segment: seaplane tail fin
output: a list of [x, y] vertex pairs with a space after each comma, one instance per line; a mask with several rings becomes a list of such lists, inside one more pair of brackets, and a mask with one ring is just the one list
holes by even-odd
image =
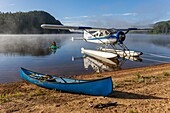
[[94, 36], [85, 30], [84, 29], [84, 34], [83, 38], [86, 40], [89, 39], [94, 38]]

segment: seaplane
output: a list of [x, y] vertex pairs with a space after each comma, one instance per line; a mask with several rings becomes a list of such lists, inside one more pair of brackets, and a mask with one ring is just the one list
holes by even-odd
[[45, 29], [58, 29], [75, 31], [79, 30], [83, 31], [83, 35], [82, 40], [93, 43], [100, 44], [100, 47], [97, 48], [97, 50], [93, 50], [81, 48], [81, 52], [93, 57], [98, 58], [106, 58], [108, 59], [121, 57], [124, 58], [138, 57], [143, 54], [143, 53], [139, 51], [135, 51], [129, 50], [127, 46], [122, 42], [124, 42], [126, 38], [126, 34], [130, 32], [128, 31], [141, 30], [150, 30], [150, 28], [129, 28], [125, 29], [107, 28], [87, 27], [79, 26], [66, 26], [62, 25], [46, 24], [42, 24], [41, 27]]

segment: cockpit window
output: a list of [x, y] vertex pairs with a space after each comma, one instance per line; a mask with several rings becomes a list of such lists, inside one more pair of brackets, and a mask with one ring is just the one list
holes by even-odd
[[103, 35], [102, 31], [99, 36], [103, 36]]
[[104, 32], [106, 33], [104, 34], [109, 35], [109, 32], [107, 31]]
[[106, 36], [110, 34], [109, 31], [105, 30], [100, 30], [102, 31], [98, 31], [93, 34], [94, 37]]

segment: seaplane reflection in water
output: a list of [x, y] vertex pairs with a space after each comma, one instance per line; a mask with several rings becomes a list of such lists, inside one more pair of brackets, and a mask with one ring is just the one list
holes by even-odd
[[72, 61], [76, 60], [83, 59], [84, 63], [84, 68], [88, 70], [91, 67], [95, 72], [100, 73], [105, 72], [109, 72], [117, 70], [120, 70], [122, 65], [126, 62], [127, 58], [128, 59], [132, 61], [142, 62], [142, 59], [138, 57], [129, 57], [117, 59], [118, 58], [105, 58], [96, 56], [91, 54], [92, 55], [85, 55], [82, 57], [78, 57], [76, 58], [72, 57]]
[[95, 72], [100, 73], [104, 72], [108, 72], [116, 70], [119, 70], [120, 66], [119, 65], [119, 60], [117, 59], [108, 59], [104, 61], [102, 60], [100, 60], [90, 56], [85, 56], [83, 57], [84, 63], [84, 68], [87, 69], [91, 66], [91, 67]]
[[[54, 24], [42, 24], [41, 27], [45, 29], [55, 29], [72, 30], [82, 30], [84, 33], [82, 39], [87, 42], [95, 43], [100, 44], [100, 48], [99, 46], [97, 50], [90, 50], [82, 48], [81, 51], [85, 53], [86, 54], [92, 54], [99, 57], [107, 58], [111, 58], [124, 57], [122, 58], [131, 57], [138, 57], [143, 54], [142, 52], [134, 51], [129, 50], [124, 44], [123, 42], [124, 42], [126, 38], [126, 34], [130, 31], [135, 30], [151, 30], [148, 28], [141, 29], [137, 28], [117, 29], [115, 28], [102, 28], [86, 27], [82, 27], [78, 26], [78, 27], [74, 26], [52, 25]], [[79, 39], [78, 39], [76, 40], [81, 40]]]

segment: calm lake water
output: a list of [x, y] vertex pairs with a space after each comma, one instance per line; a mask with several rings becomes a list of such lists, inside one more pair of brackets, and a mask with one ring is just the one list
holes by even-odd
[[[158, 35], [136, 34], [128, 34], [126, 39], [124, 43], [125, 43], [128, 48], [133, 50], [142, 51], [144, 54], [141, 56], [142, 62], [136, 61], [126, 60], [122, 59], [114, 60], [112, 61], [116, 64], [110, 64], [104, 63], [99, 60], [95, 59], [91, 57], [85, 56], [81, 53], [81, 47], [89, 49], [96, 49], [97, 45], [91, 43], [87, 43], [81, 40], [79, 40], [72, 42], [71, 37], [78, 38], [83, 36], [80, 34], [70, 34], [64, 35], [0, 35], [0, 83], [3, 83], [19, 81], [22, 79], [19, 76], [19, 68], [22, 67], [35, 71], [47, 74], [50, 74], [58, 76], [69, 76], [76, 75], [93, 73], [97, 72], [112, 71], [122, 69], [130, 68], [147, 66], [165, 63], [170, 63], [170, 35]], [[55, 51], [49, 50], [48, 48], [54, 40], [60, 48]]]

